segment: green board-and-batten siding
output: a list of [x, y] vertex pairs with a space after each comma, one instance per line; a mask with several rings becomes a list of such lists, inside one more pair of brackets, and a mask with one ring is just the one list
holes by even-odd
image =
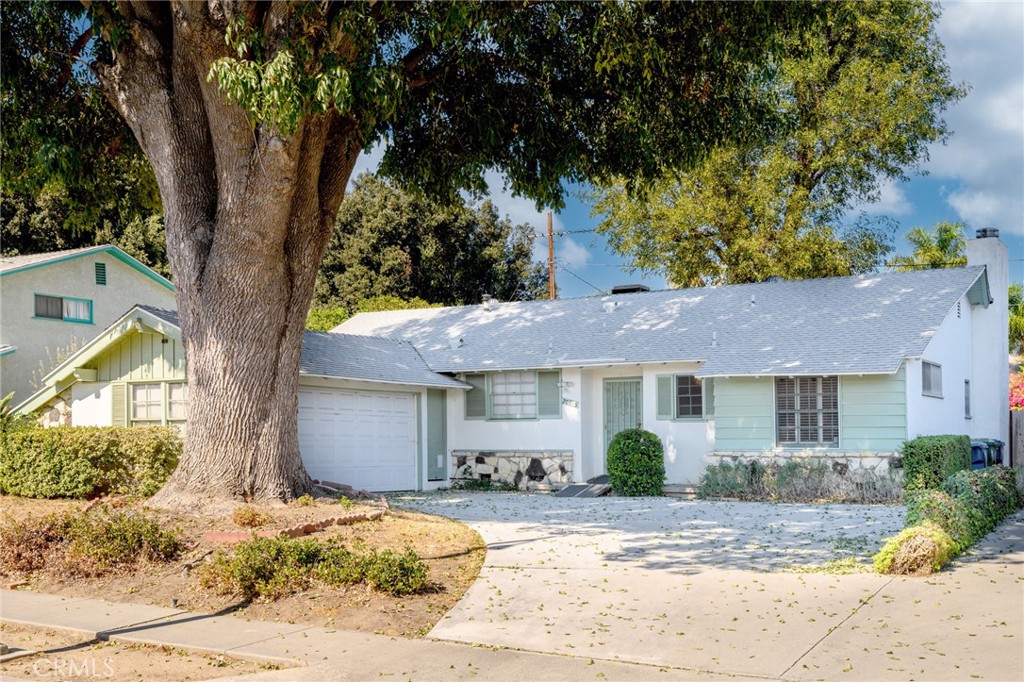
[[840, 427], [841, 449], [848, 450], [888, 452], [898, 450], [906, 437], [906, 387], [905, 370], [903, 366], [895, 375], [843, 376], [840, 381]]
[[184, 349], [179, 341], [158, 334], [146, 333], [135, 333], [126, 337], [88, 364], [97, 371], [97, 381], [135, 381], [186, 380]]
[[775, 435], [774, 414], [774, 391], [772, 378], [737, 377], [733, 378], [716, 378], [714, 395], [715, 449], [733, 451], [757, 451], [773, 447]]

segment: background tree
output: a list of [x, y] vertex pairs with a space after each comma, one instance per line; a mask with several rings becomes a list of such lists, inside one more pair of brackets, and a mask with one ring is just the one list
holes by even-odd
[[150, 166], [127, 125], [108, 104], [90, 74], [77, 60], [89, 60], [96, 56], [92, 31], [80, 29], [82, 7], [64, 3], [4, 3], [0, 8], [0, 108], [4, 123], [0, 131], [0, 167], [2, 252], [9, 255], [114, 243], [164, 274], [169, 274], [162, 231], [158, 188]]
[[[126, 2], [89, 4], [89, 15], [55, 21], [68, 8], [33, 2], [29, 19], [36, 29], [11, 29], [12, 51], [32, 54], [85, 42], [90, 51], [78, 51], [89, 69], [69, 68], [80, 87], [99, 97], [92, 79], [130, 128], [153, 169], [160, 193], [190, 384], [190, 421], [184, 452], [177, 469], [153, 503], [170, 506], [218, 498], [285, 499], [311, 487], [299, 457], [297, 434], [297, 372], [301, 339], [321, 257], [330, 239], [351, 172], [360, 151], [379, 141], [386, 145], [381, 169], [399, 182], [447, 199], [486, 189], [485, 170], [503, 171], [513, 192], [555, 208], [562, 207], [562, 181], [604, 180], [618, 174], [640, 183], [692, 163], [712, 145], [767, 135], [780, 123], [774, 95], [760, 87], [781, 48], [780, 36], [810, 23], [821, 7], [802, 3], [352, 3]], [[42, 74], [31, 57], [5, 90], [16, 91]], [[62, 108], [62, 102], [38, 100], [19, 117], [42, 121], [41, 107]], [[29, 131], [24, 140], [39, 146], [60, 132], [44, 128]]]
[[818, 29], [793, 36], [777, 77], [765, 86], [777, 95], [794, 126], [767, 144], [730, 143], [716, 146], [692, 172], [665, 175], [646, 197], [631, 196], [622, 180], [599, 188], [591, 198], [602, 220], [599, 227], [615, 250], [628, 257], [635, 268], [662, 273], [676, 286], [760, 281], [772, 275], [795, 279], [863, 273], [879, 266], [891, 248], [891, 228], [887, 222], [862, 219], [848, 229], [838, 227], [852, 204], [877, 200], [883, 180], [898, 179], [927, 159], [928, 145], [949, 135], [940, 113], [965, 92], [951, 82], [942, 47], [934, 33], [938, 6], [922, 0], [889, 2], [844, 2], [828, 4], [828, 20]]
[[459, 204], [444, 206], [367, 173], [356, 179], [353, 191], [342, 205], [333, 236], [324, 257], [317, 282], [314, 301], [316, 306], [343, 307], [352, 313], [360, 300], [376, 296], [391, 296], [403, 299], [418, 298], [446, 305], [477, 303], [486, 292], [502, 300], [529, 300], [545, 293], [546, 269], [532, 261], [533, 228], [528, 225], [513, 226], [509, 220], [500, 218], [489, 200], [475, 209]]
[[930, 232], [921, 227], [916, 227], [908, 231], [905, 238], [914, 248], [909, 256], [898, 256], [892, 259], [891, 264], [896, 270], [932, 269], [950, 267], [959, 267], [967, 265], [965, 230], [965, 224], [942, 221], [935, 225], [934, 229]]
[[1024, 355], [1024, 283], [1018, 282], [1010, 285], [1008, 291], [1009, 323], [1009, 349], [1012, 354]]

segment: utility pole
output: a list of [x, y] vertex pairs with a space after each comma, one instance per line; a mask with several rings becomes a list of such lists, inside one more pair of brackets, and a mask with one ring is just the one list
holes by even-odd
[[553, 300], [556, 298], [555, 275], [554, 250], [552, 215], [550, 210], [547, 214], [547, 230], [549, 258], [549, 299]]

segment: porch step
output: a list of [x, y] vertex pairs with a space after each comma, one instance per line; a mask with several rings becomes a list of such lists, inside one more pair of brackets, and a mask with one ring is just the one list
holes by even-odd
[[611, 490], [611, 486], [604, 484], [572, 484], [555, 493], [555, 497], [577, 497], [586, 498], [603, 496], [609, 494]]
[[663, 486], [663, 494], [668, 497], [683, 499], [696, 499], [697, 495], [697, 486], [692, 484], [671, 484]]

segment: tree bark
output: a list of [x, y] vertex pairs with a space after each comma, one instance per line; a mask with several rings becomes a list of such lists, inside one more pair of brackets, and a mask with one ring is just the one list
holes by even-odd
[[[205, 3], [122, 3], [130, 22], [131, 40], [123, 41], [111, 64], [95, 68], [108, 99], [125, 118], [154, 167], [162, 197], [168, 245], [187, 364], [189, 415], [184, 451], [177, 469], [151, 503], [167, 507], [190, 507], [217, 499], [286, 500], [312, 489], [298, 451], [297, 408], [299, 361], [306, 317], [317, 271], [360, 146], [353, 122], [334, 113], [308, 117], [287, 137], [272, 125], [251, 126], [242, 108], [227, 102], [205, 78], [214, 59], [229, 53], [223, 37], [228, 16], [215, 14]], [[253, 5], [238, 5], [238, 11], [253, 11]]]

